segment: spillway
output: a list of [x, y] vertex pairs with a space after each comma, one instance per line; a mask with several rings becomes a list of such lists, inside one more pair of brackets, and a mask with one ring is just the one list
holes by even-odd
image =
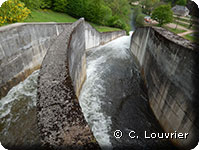
[[[103, 46], [91, 49], [86, 52], [87, 58], [87, 78], [83, 86], [79, 97], [79, 101], [85, 117], [102, 149], [122, 149], [126, 148], [143, 149], [172, 149], [173, 147], [168, 141], [164, 140], [146, 139], [144, 136], [145, 130], [149, 133], [162, 133], [163, 131], [154, 116], [149, 106], [148, 99], [137, 65], [129, 49], [130, 45], [131, 33], [130, 36], [123, 36]], [[120, 130], [124, 135], [120, 138], [115, 138], [114, 133], [116, 130]], [[128, 135], [133, 130], [139, 138], [137, 139], [133, 139]]]
[[39, 132], [37, 128], [36, 115], [36, 98], [37, 84], [37, 80], [39, 72], [39, 70], [37, 70], [31, 74], [28, 78], [11, 89], [7, 95], [0, 100], [0, 141], [1, 141], [3, 145], [5, 142], [6, 147], [9, 148], [25, 148], [30, 146], [31, 145], [33, 149], [33, 147], [38, 148], [40, 142], [39, 137]]
[[[189, 134], [188, 139], [169, 139], [177, 146], [184, 149], [192, 149], [198, 142], [198, 83], [198, 51], [196, 46], [190, 42], [161, 28], [153, 27], [138, 28], [132, 36], [126, 36], [126, 31], [117, 31], [101, 33], [97, 31], [82, 18], [74, 23], [43, 23], [17, 24], [5, 26], [0, 29], [2, 39], [0, 46], [0, 99], [0, 140], [7, 149], [34, 149], [43, 144], [47, 148], [64, 148], [75, 147], [75, 149], [86, 149], [88, 148], [99, 149], [99, 144], [102, 149], [159, 149], [171, 150], [176, 149], [170, 142], [168, 138], [144, 138], [145, 133], [156, 135], [164, 132], [169, 133], [173, 132]], [[114, 137], [120, 133], [114, 135], [116, 130], [124, 133], [119, 137]], [[39, 76], [37, 71], [28, 77], [33, 71], [41, 68]], [[135, 137], [130, 137], [130, 133]]]

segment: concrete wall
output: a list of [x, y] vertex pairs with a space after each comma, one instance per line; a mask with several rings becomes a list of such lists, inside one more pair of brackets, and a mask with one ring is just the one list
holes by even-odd
[[67, 52], [69, 66], [71, 79], [72, 79], [74, 89], [76, 93], [77, 97], [78, 97], [83, 83], [84, 83], [86, 76], [86, 63], [85, 44], [85, 23], [83, 20], [83, 22], [75, 26], [70, 36], [70, 40], [68, 46], [68, 54]]
[[198, 58], [199, 54], [198, 49], [195, 45], [188, 41], [172, 33], [161, 28], [156, 28], [146, 27], [137, 29], [132, 36], [131, 43], [131, 50], [137, 60], [139, 64], [141, 69], [141, 73], [145, 81], [148, 90], [149, 100], [150, 105], [156, 117], [165, 131], [167, 133], [176, 131], [179, 133], [189, 133], [188, 139], [171, 139], [175, 144], [179, 146], [183, 149], [189, 149], [193, 148], [197, 145], [199, 129], [198, 120], [198, 80], [199, 76], [198, 67]]
[[[82, 61], [82, 57], [85, 56], [84, 52], [85, 48], [84, 41], [84, 20], [81, 19], [69, 26], [59, 35], [50, 48], [47, 53], [43, 61], [39, 76], [38, 86], [37, 101], [37, 113], [38, 125], [41, 137], [42, 143], [48, 147], [46, 148], [52, 147], [56, 149], [58, 148], [69, 149], [80, 149], [87, 146], [95, 148], [93, 149], [98, 149], [98, 145], [95, 140], [91, 131], [85, 120], [77, 99], [76, 94], [76, 87], [73, 86], [79, 83], [79, 79], [80, 75], [85, 76], [85, 74], [81, 74], [83, 68], [80, 68]], [[77, 36], [75, 40], [73, 37]]]
[[[38, 84], [37, 103], [37, 110], [38, 125], [42, 140], [45, 145], [49, 145], [55, 147], [59, 147], [61, 146], [65, 149], [73, 149], [70, 147], [75, 147], [75, 149], [87, 148], [92, 149], [99, 149], [99, 146], [96, 141], [85, 119], [80, 106], [78, 100], [79, 93], [86, 77], [86, 55], [85, 53], [87, 41], [94, 43], [89, 47], [99, 46], [101, 42], [98, 43], [95, 37], [98, 39], [99, 35], [96, 35], [101, 33], [96, 32], [91, 40], [91, 35], [85, 35], [89, 32], [92, 33], [96, 30], [91, 27], [91, 32], [89, 30], [86, 26], [84, 19], [80, 19], [64, 30], [57, 38], [48, 51], [42, 63], [42, 66], [40, 72]], [[105, 41], [113, 39], [111, 38], [115, 38], [114, 35], [118, 36], [120, 35], [112, 33], [114, 34], [112, 35], [109, 34]]]
[[99, 45], [104, 44], [121, 36], [127, 35], [125, 31], [119, 31], [109, 32], [105, 32], [101, 33], [99, 32], [95, 29], [88, 23], [86, 21], [85, 26], [85, 38], [86, 42], [85, 40], [86, 49], [87, 49], [99, 46]]
[[63, 30], [65, 28], [71, 24], [65, 23], [17, 23], [11, 25], [5, 26], [0, 28], [0, 98], [6, 95], [10, 88], [17, 84], [31, 74], [34, 70], [39, 68], [45, 55], [47, 50], [50, 46], [52, 42]]

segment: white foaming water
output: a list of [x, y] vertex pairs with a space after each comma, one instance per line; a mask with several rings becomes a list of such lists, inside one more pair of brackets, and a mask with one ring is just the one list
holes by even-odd
[[110, 116], [106, 116], [102, 111], [101, 105], [106, 102], [100, 101], [106, 97], [106, 90], [104, 80], [102, 76], [103, 72], [108, 71], [109, 67], [105, 66], [103, 66], [103, 62], [104, 63], [111, 58], [119, 58], [123, 59], [131, 56], [127, 53], [127, 49], [129, 49], [131, 36], [132, 33], [130, 33], [130, 36], [124, 36], [112, 41], [107, 44], [94, 49], [91, 49], [87, 52], [91, 53], [92, 57], [90, 55], [87, 59], [87, 78], [82, 88], [79, 98], [80, 105], [87, 121], [92, 129], [93, 133], [95, 137], [102, 149], [111, 148], [112, 150], [112, 145], [110, 139], [110, 137], [108, 133], [111, 129], [112, 122]]
[[10, 90], [7, 95], [0, 100], [0, 118], [3, 118], [9, 114], [12, 108], [14, 108], [17, 101], [24, 100], [26, 96], [29, 100], [27, 103], [28, 103], [27, 108], [32, 108], [30, 107], [36, 106], [36, 101], [37, 79], [39, 72], [39, 70], [38, 70], [34, 72], [33, 72], [27, 79], [22, 82], [21, 82]]

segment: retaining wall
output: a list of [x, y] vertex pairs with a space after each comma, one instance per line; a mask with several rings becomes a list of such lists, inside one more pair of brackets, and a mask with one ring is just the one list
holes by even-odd
[[168, 133], [177, 131], [177, 133], [190, 133], [186, 139], [171, 139], [174, 143], [183, 149], [189, 149], [193, 148], [197, 145], [198, 139], [199, 128], [198, 121], [198, 107], [199, 103], [198, 92], [198, 77], [199, 79], [198, 64], [199, 64], [198, 59], [199, 54], [197, 46], [186, 40], [172, 33], [161, 28], [146, 27], [137, 29], [132, 36], [131, 43], [131, 50], [138, 62], [140, 66], [142, 75], [146, 84], [148, 90], [149, 100], [150, 105], [156, 117], [165, 131]]
[[6, 95], [10, 89], [28, 76], [35, 70], [39, 68], [45, 55], [47, 50], [56, 37], [63, 31], [63, 29], [70, 25], [72, 23], [18, 23], [6, 26], [0, 28], [0, 98]]

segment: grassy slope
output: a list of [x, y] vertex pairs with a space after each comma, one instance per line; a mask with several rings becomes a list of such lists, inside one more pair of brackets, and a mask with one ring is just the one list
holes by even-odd
[[164, 26], [164, 28], [168, 30], [177, 34], [182, 33], [187, 31], [185, 30], [177, 29], [171, 28], [167, 26]]
[[[32, 11], [31, 16], [27, 18], [24, 22], [75, 22], [77, 19], [70, 16], [64, 13], [60, 13], [49, 10], [36, 10], [38, 11], [34, 10], [36, 11]], [[91, 25], [95, 28], [100, 32], [116, 31], [121, 29], [108, 27], [106, 26], [102, 26], [91, 23]]]
[[194, 33], [197, 35], [191, 36], [191, 34], [188, 34], [184, 36], [184, 38], [196, 43], [200, 42], [199, 41], [199, 37], [198, 39], [199, 35], [198, 37], [198, 32]]

